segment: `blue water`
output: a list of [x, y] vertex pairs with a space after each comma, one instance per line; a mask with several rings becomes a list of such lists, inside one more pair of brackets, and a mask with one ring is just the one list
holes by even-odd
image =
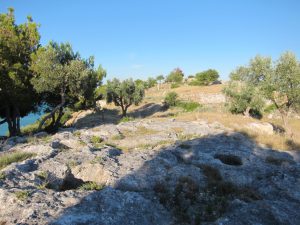
[[[32, 113], [27, 116], [22, 118], [21, 117], [20, 124], [21, 122], [21, 127], [24, 126], [29, 125], [27, 124], [31, 124], [33, 123], [40, 118], [41, 114], [39, 113]], [[7, 123], [3, 123], [5, 124], [0, 125], [0, 136], [3, 136], [8, 134], [8, 130]]]

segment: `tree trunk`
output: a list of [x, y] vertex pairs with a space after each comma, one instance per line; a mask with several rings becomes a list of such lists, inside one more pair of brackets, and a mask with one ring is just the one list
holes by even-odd
[[250, 112], [251, 108], [249, 107], [247, 107], [243, 114], [245, 115], [243, 116], [250, 117]]
[[49, 114], [42, 119], [39, 125], [38, 129], [39, 131], [43, 128], [42, 127], [46, 121], [50, 118], [53, 118], [53, 114], [54, 116], [57, 110], [60, 110], [60, 108], [64, 109], [63, 108], [65, 104], [65, 94], [63, 90], [61, 93], [61, 103], [54, 108], [50, 113], [51, 114]]
[[278, 111], [280, 112], [282, 120], [284, 125], [285, 131], [286, 136], [291, 139], [293, 140], [293, 133], [288, 121], [288, 112], [286, 112], [282, 110]]
[[13, 125], [11, 120], [10, 109], [7, 105], [6, 110], [6, 118], [8, 126], [9, 133], [9, 137], [10, 137], [14, 136]]
[[122, 105], [121, 104], [122, 113], [122, 117], [126, 117], [127, 113], [127, 108]]
[[16, 116], [16, 131], [17, 135], [21, 135], [20, 124], [20, 112], [18, 107], [15, 107], [16, 114], [15, 112]]
[[53, 128], [53, 131], [56, 131], [60, 125], [60, 121], [63, 115], [63, 108], [62, 106], [59, 110], [59, 113]]

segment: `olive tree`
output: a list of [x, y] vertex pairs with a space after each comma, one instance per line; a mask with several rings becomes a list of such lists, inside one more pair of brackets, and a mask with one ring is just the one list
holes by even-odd
[[[288, 122], [288, 115], [292, 110], [297, 111], [300, 107], [300, 66], [299, 62], [294, 54], [290, 52], [285, 52], [276, 62], [272, 62], [270, 57], [257, 56], [253, 59], [251, 59], [249, 65], [245, 67], [240, 67], [231, 74], [231, 80], [224, 91], [229, 99], [229, 104], [236, 105], [240, 108], [247, 110], [261, 107], [259, 104], [254, 104], [257, 100], [265, 102], [268, 100], [272, 102], [280, 114], [287, 134], [291, 138], [294, 136]], [[248, 92], [245, 94], [238, 93], [240, 89], [235, 89], [233, 83], [238, 82], [244, 86], [243, 92]]]
[[164, 77], [163, 75], [158, 75], [156, 78], [156, 79], [158, 82], [158, 91], [160, 88], [160, 86], [165, 78]]
[[276, 108], [279, 112], [281, 116], [287, 135], [291, 138], [293, 137], [293, 133], [288, 122], [288, 116], [291, 110], [299, 111], [300, 103], [300, 64], [295, 55], [291, 52], [287, 52], [282, 54], [278, 61], [274, 65], [272, 73], [267, 74], [262, 85], [262, 92], [267, 100], [272, 101]]
[[208, 69], [208, 70], [198, 73], [195, 76], [195, 80], [192, 82], [190, 83], [193, 85], [208, 85], [218, 80], [219, 76], [218, 72], [216, 70], [212, 69]]
[[167, 76], [166, 81], [168, 82], [177, 83], [181, 83], [183, 80], [184, 75], [183, 71], [179, 68], [176, 68]]
[[127, 109], [133, 104], [138, 105], [143, 99], [145, 94], [144, 87], [143, 85], [137, 85], [132, 79], [128, 79], [121, 82], [121, 81], [115, 78], [111, 81], [107, 81], [106, 94], [107, 99], [107, 103], [111, 103], [113, 102], [116, 106], [120, 106], [122, 111], [122, 117], [126, 116], [127, 113]]
[[39, 96], [35, 91], [30, 81], [33, 75], [29, 68], [31, 61], [30, 55], [35, 52], [39, 45], [40, 36], [38, 30], [38, 25], [33, 21], [31, 17], [27, 17], [27, 22], [17, 25], [15, 22], [14, 10], [10, 8], [8, 14], [0, 14], [0, 104], [0, 119], [1, 117], [0, 124], [8, 123], [9, 136], [15, 136], [20, 134], [20, 118], [38, 110], [39, 100]]
[[93, 57], [91, 57], [87, 60], [82, 59], [79, 54], [74, 52], [70, 44], [66, 43], [59, 44], [51, 41], [46, 47], [39, 48], [37, 52], [32, 55], [32, 63], [31, 68], [35, 74], [32, 80], [32, 83], [37, 92], [43, 94], [45, 104], [49, 107], [49, 114], [42, 119], [39, 125], [39, 131], [48, 119], [52, 118], [52, 122], [49, 126], [51, 130], [56, 130], [60, 124], [60, 121], [64, 113], [64, 108], [69, 105], [75, 104], [79, 100], [91, 95], [94, 91], [97, 85], [101, 81], [103, 73], [102, 68], [97, 71], [94, 70], [94, 66]]

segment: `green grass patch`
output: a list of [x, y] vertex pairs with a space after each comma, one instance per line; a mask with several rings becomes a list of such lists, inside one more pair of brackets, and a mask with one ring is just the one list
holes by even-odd
[[30, 196], [31, 192], [29, 191], [18, 191], [14, 193], [16, 194], [14, 195], [18, 198], [17, 199], [24, 201]]
[[201, 107], [201, 106], [202, 105], [197, 102], [190, 102], [178, 101], [176, 104], [176, 106], [181, 108], [186, 112], [192, 112]]
[[121, 133], [113, 136], [112, 137], [111, 139], [114, 140], [121, 140], [125, 138], [125, 136]]
[[0, 180], [4, 180], [6, 178], [6, 174], [4, 172], [0, 172]]
[[92, 136], [91, 139], [90, 139], [93, 144], [98, 144], [102, 142], [103, 140], [101, 137], [97, 136]]
[[11, 163], [23, 161], [32, 157], [36, 155], [37, 154], [25, 152], [14, 152], [12, 153], [8, 153], [1, 156], [0, 157], [0, 169], [1, 169], [11, 164]]
[[135, 119], [133, 117], [129, 117], [127, 116], [122, 118], [121, 118], [119, 122], [119, 123], [126, 122], [134, 121]]
[[98, 184], [95, 182], [89, 182], [82, 184], [79, 188], [79, 189], [84, 191], [95, 190], [101, 190], [106, 186], [102, 184]]

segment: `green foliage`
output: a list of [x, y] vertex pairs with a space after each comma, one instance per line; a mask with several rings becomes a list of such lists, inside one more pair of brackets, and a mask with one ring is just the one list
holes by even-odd
[[19, 191], [15, 192], [15, 196], [18, 197], [16, 198], [22, 201], [24, 201], [30, 196], [31, 192], [27, 190], [23, 190], [25, 191]]
[[60, 120], [60, 124], [65, 124], [68, 120], [72, 118], [73, 111], [71, 109], [67, 108], [66, 109], [65, 111], [64, 109], [64, 113]]
[[238, 114], [238, 113], [242, 113], [246, 114], [247, 109], [251, 115], [259, 115], [264, 105], [264, 101], [263, 100], [259, 94], [259, 90], [255, 87], [251, 85], [248, 85], [244, 83], [236, 81], [231, 81], [223, 90], [227, 98], [227, 106], [230, 112]]
[[99, 100], [107, 98], [106, 97], [106, 85], [102, 85], [100, 86], [99, 86], [96, 88], [94, 93], [95, 99]]
[[[39, 48], [36, 53], [31, 56], [32, 60], [31, 69], [35, 73], [34, 77], [31, 81], [36, 91], [44, 96], [43, 101], [48, 107], [47, 111], [52, 112], [40, 122], [40, 129], [47, 119], [52, 119], [49, 130], [50, 129], [56, 130], [60, 124], [60, 120], [64, 113], [64, 109], [67, 105], [71, 108], [74, 104], [77, 108], [85, 108], [95, 106], [95, 88], [101, 84], [102, 79], [106, 76], [106, 71], [100, 66], [96, 71], [94, 68], [94, 58], [91, 57], [86, 60], [80, 57], [79, 53], [75, 53], [69, 43], [65, 43], [59, 44], [51, 41], [46, 47]], [[52, 117], [56, 112], [60, 112], [57, 117]]]
[[156, 78], [156, 80], [160, 83], [165, 79], [163, 75], [158, 75]]
[[[256, 104], [254, 102], [267, 100], [271, 101], [278, 111], [280, 112], [287, 134], [292, 138], [292, 132], [289, 126], [287, 118], [288, 114], [292, 110], [298, 111], [300, 107], [300, 64], [295, 55], [291, 52], [287, 52], [282, 54], [278, 61], [273, 63], [270, 57], [257, 56], [253, 59], [251, 59], [249, 65], [246, 67], [239, 67], [230, 74], [231, 80], [228, 87], [224, 91], [229, 98], [230, 104], [234, 110], [232, 111], [241, 112], [246, 107], [253, 109], [260, 110], [263, 104]], [[237, 82], [239, 86], [235, 84]], [[231, 90], [230, 86], [233, 87]], [[258, 99], [265, 98], [262, 100]]]
[[202, 106], [197, 102], [190, 102], [178, 101], [176, 104], [176, 106], [181, 108], [184, 109], [185, 112], [190, 112], [194, 111], [200, 107]]
[[103, 140], [101, 137], [97, 136], [92, 136], [91, 138], [91, 142], [94, 144], [98, 144], [104, 141]]
[[275, 111], [276, 109], [276, 105], [275, 104], [271, 104], [267, 106], [264, 108], [264, 113], [271, 113]]
[[11, 153], [7, 153], [0, 156], [0, 169], [1, 169], [11, 164], [11, 163], [23, 161], [30, 158], [35, 156], [37, 154], [25, 152], [13, 152]]
[[4, 172], [0, 172], [0, 180], [4, 180], [6, 178], [6, 174]]
[[180, 68], [176, 68], [167, 76], [166, 80], [167, 82], [180, 83], [183, 81], [184, 74]]
[[132, 117], [124, 116], [126, 117], [121, 118], [119, 122], [119, 123], [126, 122], [134, 121], [135, 119]]
[[165, 96], [164, 100], [165, 104], [170, 107], [171, 106], [176, 106], [176, 104], [178, 100], [178, 94], [175, 92], [170, 92]]
[[145, 86], [140, 85], [136, 85], [136, 83], [131, 79], [125, 80], [121, 82], [117, 79], [116, 78], [111, 81], [107, 81], [107, 102], [109, 103], [113, 102], [116, 106], [120, 106], [122, 110], [122, 117], [126, 116], [127, 110], [132, 104], [138, 105], [143, 99], [145, 94], [144, 87]]
[[172, 83], [171, 85], [171, 89], [177, 88], [181, 86], [180, 85], [179, 83]]
[[219, 76], [218, 72], [217, 71], [213, 69], [209, 69], [209, 70], [204, 71], [196, 74], [195, 76], [195, 80], [191, 82], [191, 85], [208, 85], [218, 80]]
[[0, 93], [0, 118], [5, 119], [0, 124], [6, 122], [8, 125], [10, 136], [20, 135], [20, 118], [25, 116], [32, 112], [37, 111], [40, 98], [34, 90], [30, 81], [33, 75], [29, 68], [31, 62], [30, 55], [31, 54], [36, 51], [39, 45], [40, 36], [38, 30], [38, 26], [29, 16], [24, 24], [17, 25], [15, 22], [14, 10], [11, 8], [7, 14], [0, 14]]
[[94, 190], [98, 190], [98, 191], [103, 189], [106, 186], [98, 184], [95, 182], [87, 182], [83, 184], [79, 187], [80, 190], [85, 191]]
[[151, 78], [148, 78], [146, 82], [144, 82], [145, 87], [148, 89], [153, 87], [157, 85], [157, 83], [156, 79], [149, 77]]

